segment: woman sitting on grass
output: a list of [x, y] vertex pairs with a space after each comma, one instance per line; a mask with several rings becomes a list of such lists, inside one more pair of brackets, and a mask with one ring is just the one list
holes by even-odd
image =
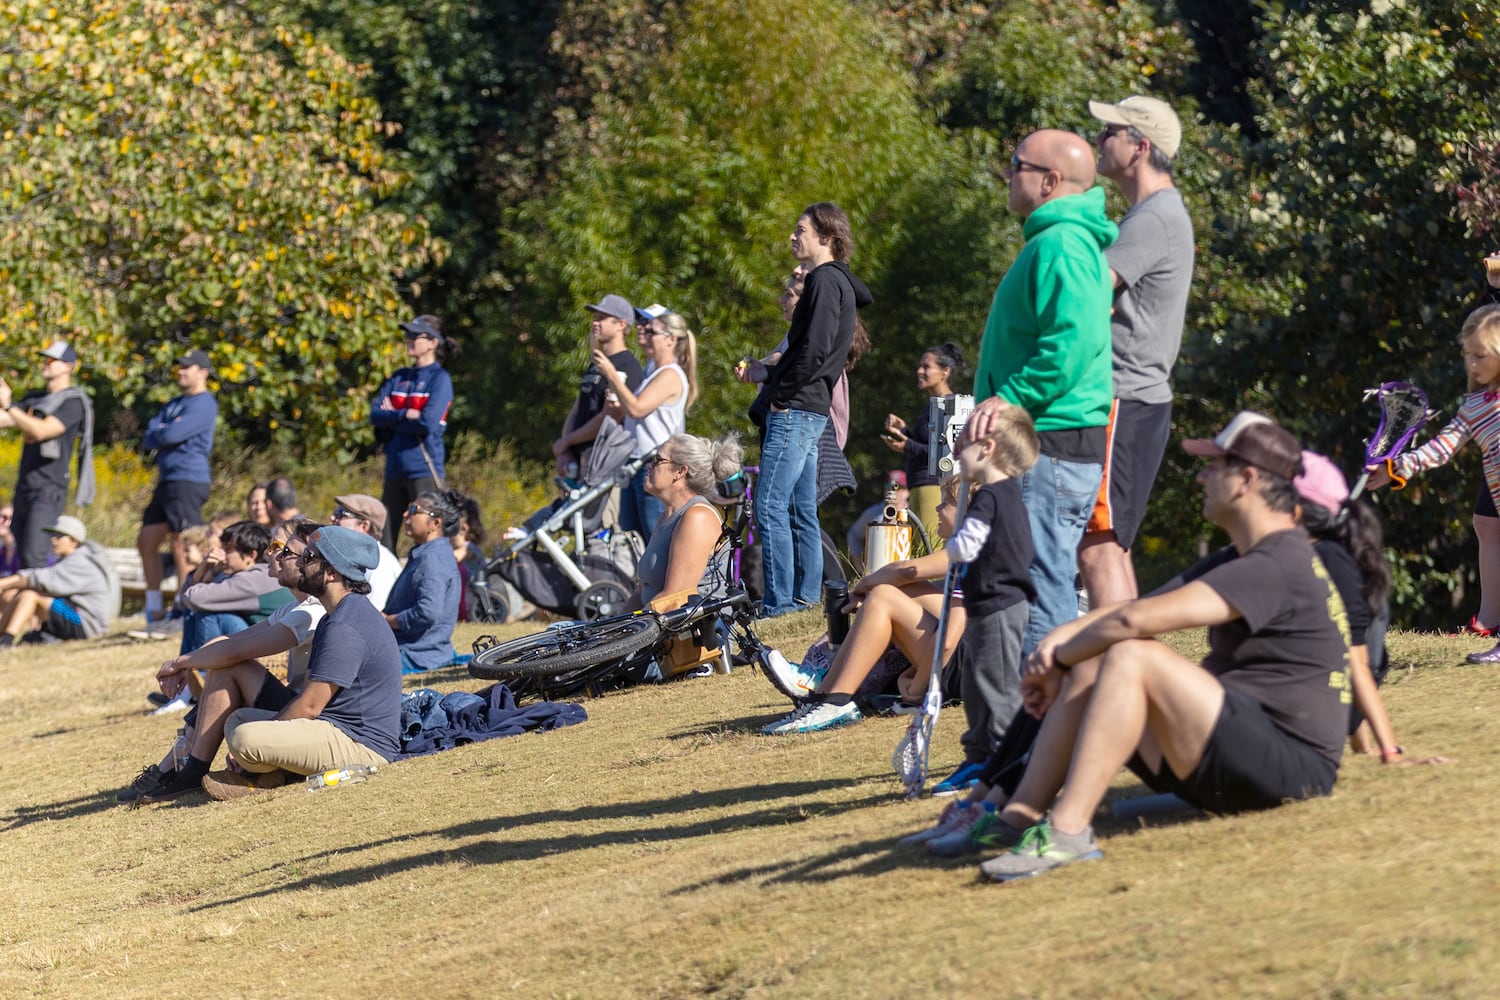
[[645, 491], [662, 503], [664, 512], [637, 565], [638, 588], [629, 605], [632, 610], [648, 606], [659, 597], [696, 590], [706, 596], [719, 596], [726, 591], [727, 575], [722, 560], [710, 566], [724, 523], [714, 500], [717, 485], [740, 473], [744, 452], [734, 436], [716, 440], [680, 433], [665, 441], [645, 467]]
[[[942, 599], [942, 580], [950, 563], [946, 548], [925, 556], [890, 563], [862, 577], [852, 588], [844, 612], [858, 611], [827, 673], [817, 685], [812, 702], [761, 730], [768, 735], [783, 735], [814, 730], [823, 715], [844, 714], [844, 721], [857, 721], [861, 716], [851, 702], [856, 691], [893, 645], [912, 665], [896, 679], [902, 708], [914, 711], [926, 689], [931, 668]], [[937, 508], [939, 537], [947, 540], [953, 533], [960, 480], [955, 476], [942, 483], [942, 498]], [[947, 665], [962, 635], [966, 618], [961, 591], [954, 591], [941, 659]], [[819, 705], [830, 706], [817, 713]]]

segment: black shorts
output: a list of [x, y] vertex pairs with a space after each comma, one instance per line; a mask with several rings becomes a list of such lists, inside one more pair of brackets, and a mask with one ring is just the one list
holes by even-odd
[[1497, 508], [1487, 482], [1481, 481], [1473, 511], [1475, 515], [1491, 517], [1500, 517], [1500, 512], [1497, 512]]
[[65, 598], [57, 597], [52, 599], [47, 621], [42, 630], [63, 640], [87, 638], [81, 619], [76, 609]]
[[1203, 757], [1190, 777], [1178, 778], [1164, 760], [1160, 773], [1151, 773], [1137, 754], [1128, 765], [1141, 780], [1158, 792], [1175, 794], [1208, 812], [1227, 813], [1273, 808], [1289, 801], [1329, 794], [1337, 776], [1337, 765], [1317, 752], [1314, 748], [1277, 727], [1262, 705], [1249, 695], [1226, 689], [1224, 703]]
[[202, 523], [202, 509], [209, 497], [211, 485], [207, 483], [167, 480], [158, 483], [150, 503], [143, 513], [142, 525], [167, 524], [172, 532], [179, 532], [187, 528]]
[[1150, 495], [1165, 452], [1170, 432], [1172, 404], [1116, 399], [1112, 405], [1103, 475], [1095, 506], [1086, 529], [1087, 533], [1113, 532], [1121, 548], [1131, 548], [1145, 516]]
[[294, 700], [298, 693], [271, 675], [267, 674], [257, 695], [252, 707], [268, 711], [279, 712]]

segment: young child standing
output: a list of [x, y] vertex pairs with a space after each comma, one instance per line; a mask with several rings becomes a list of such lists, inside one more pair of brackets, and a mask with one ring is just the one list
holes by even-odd
[[1462, 327], [1460, 339], [1468, 381], [1468, 392], [1453, 420], [1425, 445], [1372, 468], [1369, 486], [1373, 490], [1394, 481], [1401, 487], [1411, 475], [1448, 463], [1466, 441], [1472, 440], [1482, 448], [1485, 480], [1480, 487], [1473, 511], [1473, 524], [1479, 546], [1480, 608], [1469, 624], [1469, 630], [1486, 637], [1495, 635], [1500, 623], [1500, 516], [1495, 499], [1500, 495], [1500, 305], [1487, 305], [1472, 312]]

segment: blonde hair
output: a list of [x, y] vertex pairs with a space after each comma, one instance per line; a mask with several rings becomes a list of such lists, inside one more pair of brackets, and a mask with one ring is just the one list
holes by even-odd
[[665, 313], [657, 319], [676, 340], [676, 361], [682, 367], [687, 383], [687, 393], [686, 409], [691, 409], [695, 404], [699, 395], [697, 375], [697, 353], [695, 336], [683, 317], [676, 313]]
[[210, 533], [210, 527], [204, 523], [187, 527], [179, 533], [182, 547], [185, 551], [190, 546], [196, 547], [205, 553], [209, 547]]
[[[1477, 309], [1466, 318], [1460, 334], [1460, 345], [1472, 341], [1477, 348], [1494, 357], [1500, 358], [1500, 305], [1491, 304]], [[1470, 375], [1468, 379], [1468, 391], [1473, 392], [1492, 387], [1480, 384]]]
[[1024, 408], [1011, 404], [1006, 404], [994, 415], [992, 429], [985, 439], [994, 444], [995, 448], [990, 463], [1007, 476], [1014, 478], [1021, 476], [1035, 465], [1040, 452], [1039, 440], [1032, 418]]

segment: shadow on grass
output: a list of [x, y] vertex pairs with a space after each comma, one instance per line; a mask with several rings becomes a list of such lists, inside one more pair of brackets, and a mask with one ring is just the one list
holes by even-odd
[[71, 819], [122, 807], [116, 800], [113, 791], [104, 791], [57, 802], [17, 808], [8, 814], [0, 815], [0, 832], [16, 829], [38, 821], [55, 821]]
[[[891, 799], [888, 791], [836, 803], [799, 801], [802, 797], [875, 779], [842, 779], [773, 783], [631, 803], [605, 803], [568, 810], [549, 810], [516, 817], [476, 820], [426, 832], [411, 831], [353, 847], [339, 847], [290, 859], [264, 872], [301, 868], [320, 859], [347, 856], [353, 851], [368, 850], [432, 835], [459, 840], [530, 825], [571, 822], [588, 832], [505, 841], [485, 840], [455, 848], [434, 850], [323, 875], [310, 876], [277, 886], [197, 906], [194, 910], [210, 910], [276, 893], [314, 887], [335, 888], [356, 885], [402, 871], [461, 860], [470, 865], [521, 862], [628, 842], [641, 845], [662, 844], [748, 829], [788, 824], [872, 806]], [[728, 808], [746, 803], [769, 802], [780, 799], [792, 800], [779, 805], [672, 826], [659, 822], [664, 815]], [[652, 825], [622, 829], [610, 822], [624, 820], [648, 820]]]

